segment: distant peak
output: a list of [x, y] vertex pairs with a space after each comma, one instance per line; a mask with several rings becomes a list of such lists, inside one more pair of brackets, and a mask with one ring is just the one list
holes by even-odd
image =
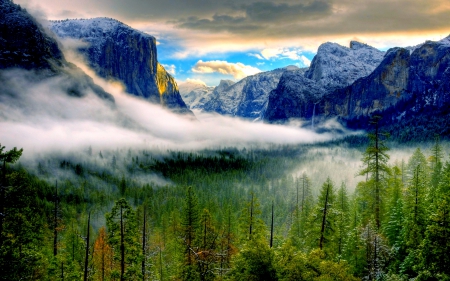
[[351, 49], [355, 50], [363, 48], [372, 47], [368, 45], [367, 44], [356, 41], [352, 41], [354, 40], [350, 41], [350, 47], [349, 45], [350, 49]]
[[300, 68], [294, 65], [289, 65], [283, 68], [288, 71], [297, 70]]

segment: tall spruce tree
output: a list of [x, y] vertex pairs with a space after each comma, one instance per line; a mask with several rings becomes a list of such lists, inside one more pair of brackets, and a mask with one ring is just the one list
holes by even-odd
[[135, 212], [133, 209], [124, 198], [117, 200], [110, 213], [106, 213], [106, 219], [108, 234], [108, 241], [114, 250], [114, 255], [115, 267], [111, 275], [118, 277], [120, 281], [127, 280], [136, 280], [142, 278], [141, 273], [141, 265], [142, 253], [139, 241], [139, 237], [138, 224]]

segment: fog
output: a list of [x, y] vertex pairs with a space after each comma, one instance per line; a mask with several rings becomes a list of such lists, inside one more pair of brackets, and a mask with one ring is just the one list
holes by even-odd
[[66, 57], [94, 78], [95, 83], [114, 96], [115, 106], [99, 98], [93, 93], [88, 91], [84, 97], [71, 97], [64, 91], [68, 88], [66, 79], [60, 76], [44, 79], [37, 79], [32, 72], [21, 70], [2, 71], [1, 76], [4, 83], [0, 97], [0, 143], [8, 148], [15, 146], [24, 148], [25, 155], [29, 153], [79, 150], [90, 146], [96, 149], [109, 149], [126, 148], [145, 149], [154, 148], [190, 150], [226, 146], [242, 146], [258, 144], [284, 144], [307, 143], [329, 140], [340, 136], [327, 133], [319, 134], [307, 129], [291, 126], [273, 125], [246, 121], [214, 114], [197, 114], [195, 119], [171, 113], [166, 109], [125, 93], [119, 82], [106, 81], [98, 77], [78, 58], [72, 53], [66, 51]]

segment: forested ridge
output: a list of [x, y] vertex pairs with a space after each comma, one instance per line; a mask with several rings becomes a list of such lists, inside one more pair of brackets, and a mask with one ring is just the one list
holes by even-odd
[[[373, 119], [373, 131], [366, 137], [362, 148], [352, 149], [354, 138], [330, 143], [302, 145], [277, 145], [246, 147], [228, 147], [195, 151], [147, 150], [113, 150], [95, 151], [91, 148], [72, 154], [65, 153], [34, 157], [32, 161], [20, 162], [27, 150], [0, 146], [1, 173], [0, 280], [410, 280], [450, 280], [450, 165], [445, 143], [441, 143], [438, 136], [426, 149], [418, 148], [404, 157], [392, 159], [388, 136], [379, 129]], [[355, 181], [342, 179], [347, 172]], [[357, 167], [345, 158], [357, 161]], [[330, 171], [325, 165], [336, 165]]]

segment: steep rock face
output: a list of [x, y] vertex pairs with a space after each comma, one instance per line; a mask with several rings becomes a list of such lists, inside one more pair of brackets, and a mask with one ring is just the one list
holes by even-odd
[[[264, 115], [264, 120], [271, 122], [282, 122], [292, 118], [308, 118], [325, 110], [320, 105], [322, 97], [336, 90], [350, 85], [359, 78], [369, 75], [379, 64], [382, 61], [384, 53], [370, 46], [358, 42], [352, 41], [349, 48], [333, 43], [325, 43], [320, 46], [317, 54], [314, 58], [309, 69], [305, 72], [297, 72], [290, 74], [281, 79], [275, 90], [270, 92], [269, 100], [266, 111]], [[303, 77], [294, 77], [295, 75]]]
[[409, 99], [411, 95], [408, 89], [410, 57], [410, 53], [407, 49], [399, 48], [395, 48], [388, 51], [380, 64], [369, 76], [359, 79], [351, 85], [345, 88], [336, 90], [335, 92], [326, 96], [320, 104], [319, 114], [323, 114], [326, 116], [337, 116], [348, 119], [364, 115], [369, 115], [373, 112], [383, 110], [396, 104], [403, 99]]
[[382, 112], [389, 111], [386, 115], [386, 120], [398, 120], [408, 112], [419, 112], [427, 107], [433, 107], [438, 110], [449, 104], [450, 100], [450, 42], [449, 37], [437, 42], [427, 42], [414, 49], [411, 55], [409, 50], [401, 48], [394, 48], [388, 51], [383, 61], [377, 69], [370, 75], [357, 81], [352, 85], [327, 96], [324, 100], [324, 115], [337, 116], [350, 120], [359, 118], [363, 116], [367, 116], [376, 111]]
[[[94, 84], [91, 78], [74, 65], [66, 61], [56, 41], [45, 33], [44, 29], [28, 12], [12, 2], [8, 0], [0, 0], [0, 70], [21, 69], [34, 71], [27, 76], [30, 83], [57, 76], [61, 78], [61, 87], [63, 91], [72, 96], [82, 97], [92, 92], [101, 98], [114, 103], [114, 98], [100, 87]], [[7, 93], [6, 83], [0, 83], [3, 89], [0, 93]], [[7, 78], [0, 73], [0, 81]]]
[[285, 72], [289, 72], [299, 69], [296, 67], [291, 66], [284, 68], [276, 69], [272, 71], [264, 72], [249, 76], [236, 83], [231, 84], [231, 83], [223, 81], [214, 89], [213, 93], [208, 96], [209, 100], [204, 103], [201, 108], [202, 110], [227, 115], [250, 119], [252, 120], [261, 118], [266, 109], [270, 91], [276, 88], [281, 77]]
[[64, 61], [62, 53], [54, 39], [45, 34], [41, 26], [24, 10], [10, 1], [6, 0], [0, 0], [0, 68], [4, 69], [14, 67], [22, 68], [27, 70], [34, 69], [49, 70], [54, 73], [58, 67], [61, 67]]
[[61, 38], [68, 38], [79, 39], [88, 44], [78, 49], [85, 57], [90, 66], [103, 78], [119, 80], [124, 84], [128, 93], [145, 98], [151, 102], [161, 104], [176, 112], [183, 113], [190, 113], [180, 95], [175, 81], [157, 61], [156, 38], [133, 29], [114, 19], [102, 18], [89, 19], [56, 21], [51, 23], [50, 28]]
[[448, 105], [450, 92], [450, 36], [437, 42], [428, 41], [419, 48], [415, 49], [411, 55], [410, 66], [408, 89], [411, 93], [418, 93], [421, 98], [424, 98], [426, 104], [442, 107]]
[[210, 96], [214, 90], [215, 87], [207, 86], [206, 84], [197, 82], [192, 82], [188, 81], [181, 84], [179, 84], [179, 90], [181, 95], [183, 99], [187, 105], [191, 109], [199, 108], [199, 109], [203, 108], [205, 102], [207, 102], [210, 98]]
[[350, 48], [329, 42], [325, 43], [320, 46], [316, 55], [313, 59], [309, 70], [305, 73], [305, 77], [313, 80], [319, 83], [323, 87], [328, 90], [332, 90], [344, 87], [351, 84], [360, 77], [364, 77], [370, 74], [383, 59], [384, 52], [378, 50], [370, 46], [354, 41], [350, 41]]
[[267, 109], [264, 116], [266, 121], [273, 122], [284, 122], [291, 118], [301, 118], [305, 116], [313, 116], [315, 104], [319, 102], [325, 90], [321, 85], [314, 80], [304, 77], [305, 70], [297, 70], [284, 73], [281, 78], [276, 89], [272, 90], [269, 96]]

